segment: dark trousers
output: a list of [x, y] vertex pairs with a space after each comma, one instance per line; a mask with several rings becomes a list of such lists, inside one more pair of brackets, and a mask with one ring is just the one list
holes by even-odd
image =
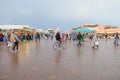
[[81, 40], [78, 40], [78, 42], [77, 46], [81, 46]]
[[14, 42], [13, 48], [13, 52], [15, 49], [15, 47], [17, 51], [18, 49], [18, 42]]
[[118, 40], [119, 42], [119, 38], [115, 38], [117, 39], [114, 39], [114, 45], [119, 45]]

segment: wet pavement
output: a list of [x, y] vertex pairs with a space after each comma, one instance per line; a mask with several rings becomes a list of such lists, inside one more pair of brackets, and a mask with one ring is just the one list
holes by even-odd
[[120, 47], [118, 46], [114, 46], [113, 44], [113, 40], [107, 40], [109, 41], [101, 40], [100, 41], [100, 45], [99, 49], [93, 49], [92, 47], [92, 43], [87, 41], [83, 43], [82, 42], [82, 47], [77, 47], [77, 43], [76, 42], [68, 41], [67, 43], [67, 47], [66, 49], [62, 49], [55, 51], [52, 46], [55, 41], [49, 40], [41, 40], [40, 43], [34, 43], [31, 41], [26, 44], [20, 44], [19, 49], [20, 47], [20, 52], [16, 53], [12, 53], [8, 52], [8, 49], [5, 43], [1, 42], [0, 43], [0, 80], [120, 80]]

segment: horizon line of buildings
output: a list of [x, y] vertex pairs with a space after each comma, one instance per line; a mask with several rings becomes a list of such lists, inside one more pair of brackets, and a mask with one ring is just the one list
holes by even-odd
[[[84, 25], [74, 28], [73, 28], [70, 30], [67, 31], [70, 32], [76, 29], [83, 28], [85, 28], [95, 30], [96, 33], [104, 33], [108, 34], [117, 32], [120, 33], [120, 27], [116, 26], [107, 25], [99, 24], [84, 24]], [[18, 29], [30, 29], [28, 30], [32, 29], [31, 30], [33, 29], [37, 31], [42, 31], [40, 32], [45, 31], [41, 29], [37, 29], [33, 27], [31, 27], [28, 25], [0, 25], [0, 30], [5, 30]], [[44, 30], [47, 31], [52, 32], [56, 30], [54, 29], [46, 29], [48, 30]]]

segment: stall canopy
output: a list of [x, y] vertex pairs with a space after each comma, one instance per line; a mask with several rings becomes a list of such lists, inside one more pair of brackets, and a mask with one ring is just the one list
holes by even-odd
[[36, 29], [37, 32], [45, 32], [41, 29]]
[[0, 25], [0, 29], [4, 29], [2, 30], [9, 29], [20, 29], [27, 28], [31, 28], [27, 25]]
[[92, 33], [96, 31], [90, 29], [84, 28], [80, 28], [73, 31], [76, 33], [80, 33], [78, 32], [85, 33]]

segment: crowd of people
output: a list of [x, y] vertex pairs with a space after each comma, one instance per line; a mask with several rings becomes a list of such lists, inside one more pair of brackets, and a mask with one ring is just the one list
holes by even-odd
[[19, 49], [19, 43], [22, 42], [26, 43], [27, 41], [32, 40], [36, 41], [40, 41], [40, 36], [42, 35], [38, 32], [7, 32], [3, 34], [3, 41], [7, 43], [9, 48], [9, 51], [12, 52], [18, 52], [19, 51], [18, 47]]
[[[57, 38], [55, 39], [61, 43], [61, 40], [66, 41], [64, 40], [69, 40], [78, 41], [77, 44], [78, 47], [82, 46], [81, 45], [82, 40], [84, 43], [84, 39], [87, 38], [91, 41], [93, 41], [93, 48], [99, 48], [99, 43], [100, 45], [99, 40], [100, 38], [104, 38], [100, 36], [102, 35], [96, 33], [92, 33], [88, 34], [89, 33], [83, 34], [79, 32], [78, 34], [74, 33], [70, 35], [68, 35], [62, 34], [62, 36], [61, 38], [60, 32], [57, 32], [55, 37]], [[113, 44], [116, 46], [120, 45], [119, 44], [119, 35], [117, 31], [114, 35], [114, 40]], [[108, 36], [105, 36], [106, 39], [109, 39]], [[68, 36], [69, 36], [69, 37], [68, 38]]]
[[[97, 47], [98, 49], [99, 45], [99, 39], [100, 37], [101, 39], [100, 34], [93, 33], [89, 33], [83, 34], [79, 32], [80, 33], [74, 33], [70, 34], [66, 33], [62, 33], [58, 31], [57, 33], [53, 34], [54, 33], [46, 34], [45, 34], [34, 31], [35, 32], [10, 32], [4, 33], [3, 41], [6, 42], [7, 42], [9, 49], [10, 52], [18, 52], [19, 50], [19, 43], [22, 42], [27, 43], [27, 41], [31, 40], [36, 41], [40, 41], [41, 37], [43, 39], [49, 40], [47, 39], [51, 39], [52, 40], [54, 36], [57, 42], [58, 40], [61, 44], [61, 41], [67, 42], [65, 41], [70, 40], [77, 41], [77, 46], [80, 47], [81, 45], [82, 40], [84, 43], [85, 38], [87, 38], [91, 41], [93, 41], [93, 48]], [[120, 34], [116, 33], [114, 35], [114, 41], [113, 43], [115, 46], [119, 45], [119, 35]], [[106, 36], [105, 38], [107, 38]]]

